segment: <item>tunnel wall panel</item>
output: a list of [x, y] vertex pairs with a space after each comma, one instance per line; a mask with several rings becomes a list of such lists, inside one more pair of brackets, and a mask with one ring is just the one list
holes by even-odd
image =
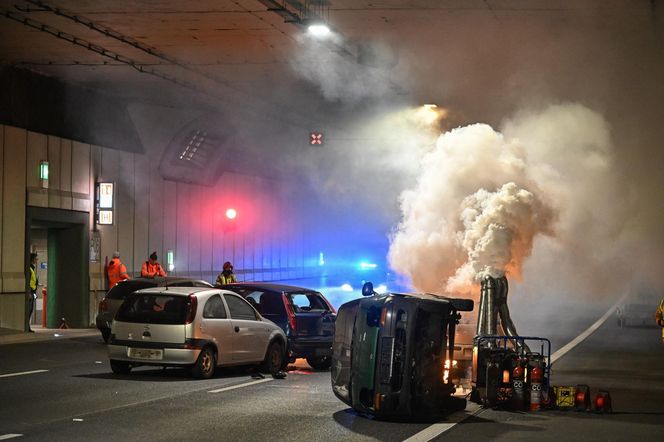
[[[28, 205], [43, 207], [48, 207], [48, 189], [42, 187], [40, 176], [40, 165], [41, 161], [48, 161], [48, 155], [47, 136], [42, 134], [28, 131], [27, 136], [26, 178]], [[49, 180], [50, 185], [50, 175]]]
[[[89, 237], [98, 235], [100, 240], [99, 259], [89, 264], [89, 305], [90, 320], [94, 320], [97, 303], [106, 290], [105, 265], [117, 249], [131, 276], [138, 276], [142, 265], [151, 251], [156, 250], [162, 265], [167, 269], [167, 250], [173, 250], [175, 258], [174, 276], [192, 276], [214, 282], [225, 261], [233, 261], [239, 280], [276, 280], [303, 275], [304, 264], [302, 237], [298, 232], [302, 227], [295, 212], [287, 208], [288, 202], [278, 189], [278, 182], [258, 177], [227, 172], [222, 174], [214, 188], [164, 180], [158, 170], [158, 164], [145, 155], [122, 151], [13, 127], [0, 125], [0, 306], [0, 326], [22, 329], [25, 310], [25, 283], [26, 249], [26, 206], [42, 207], [85, 212], [90, 221]], [[115, 182], [114, 224], [109, 226], [94, 226], [94, 216], [96, 183], [101, 180]], [[40, 160], [49, 161], [49, 180], [47, 189], [43, 188], [39, 175]], [[238, 218], [233, 223], [226, 219], [225, 211], [229, 206], [238, 209]]]
[[73, 206], [73, 200], [71, 192], [72, 190], [72, 141], [67, 139], [61, 139], [60, 148], [60, 168], [61, 172], [60, 179], [60, 185], [61, 203], [59, 208], [66, 210], [72, 210]]

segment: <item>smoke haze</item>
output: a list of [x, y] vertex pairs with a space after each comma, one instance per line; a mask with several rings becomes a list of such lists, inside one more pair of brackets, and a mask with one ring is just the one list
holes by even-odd
[[[474, 286], [483, 275], [515, 277], [518, 281], [528, 273], [566, 275], [555, 280], [584, 280], [586, 293], [600, 290], [610, 280], [602, 270], [609, 262], [620, 258], [621, 233], [629, 213], [629, 203], [616, 181], [618, 177], [613, 166], [612, 147], [608, 124], [600, 115], [579, 104], [562, 104], [548, 107], [538, 112], [524, 112], [505, 122], [500, 133], [487, 125], [479, 124], [458, 128], [441, 135], [434, 150], [423, 159], [417, 185], [401, 195], [402, 220], [394, 233], [389, 255], [391, 265], [408, 275], [415, 289], [434, 292], [448, 291], [470, 295], [477, 292]], [[524, 267], [526, 260], [531, 254], [548, 268]]]

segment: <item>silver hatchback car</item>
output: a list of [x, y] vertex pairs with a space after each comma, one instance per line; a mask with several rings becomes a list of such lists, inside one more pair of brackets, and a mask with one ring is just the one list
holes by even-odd
[[108, 348], [111, 370], [118, 374], [128, 374], [133, 367], [144, 365], [173, 366], [188, 366], [195, 378], [211, 378], [217, 366], [244, 365], [262, 363], [265, 371], [275, 373], [285, 366], [286, 336], [281, 328], [263, 317], [246, 301], [235, 293], [225, 290], [210, 288], [176, 287], [159, 287], [140, 290], [132, 294], [123, 302], [114, 318]]

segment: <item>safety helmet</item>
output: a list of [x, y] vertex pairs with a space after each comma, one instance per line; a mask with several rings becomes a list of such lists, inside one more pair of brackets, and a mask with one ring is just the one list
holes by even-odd
[[232, 269], [233, 269], [233, 266], [231, 262], [228, 261], [223, 264], [223, 270]]

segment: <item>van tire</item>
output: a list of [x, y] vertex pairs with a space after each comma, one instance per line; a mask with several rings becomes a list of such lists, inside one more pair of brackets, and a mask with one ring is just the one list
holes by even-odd
[[121, 374], [125, 375], [130, 373], [132, 368], [130, 363], [122, 361], [112, 360], [110, 360], [110, 364], [112, 372], [115, 374]]
[[274, 374], [284, 369], [287, 363], [283, 349], [281, 343], [277, 341], [272, 341], [268, 347], [262, 366], [263, 371], [268, 372], [266, 373]]
[[208, 379], [212, 377], [215, 371], [217, 359], [216, 353], [213, 349], [209, 347], [205, 347], [201, 352], [197, 360], [191, 368], [191, 374], [194, 378], [199, 379]]
[[323, 356], [321, 357], [307, 357], [306, 359], [308, 363], [314, 370], [319, 371], [324, 371], [329, 369], [331, 365], [331, 356]]

